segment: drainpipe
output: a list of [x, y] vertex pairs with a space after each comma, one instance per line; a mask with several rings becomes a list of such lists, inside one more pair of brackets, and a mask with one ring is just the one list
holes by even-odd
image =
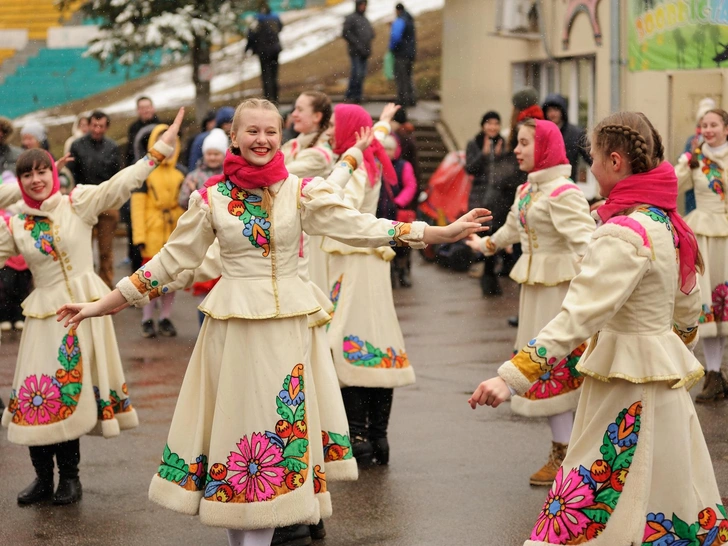
[[543, 0], [537, 0], [536, 5], [537, 17], [541, 39], [546, 55], [549, 60], [555, 60], [555, 59], [552, 53], [546, 32], [546, 27], [545, 23], [544, 16]]
[[616, 112], [621, 110], [621, 12], [621, 0], [612, 0], [610, 3], [610, 76], [611, 83], [610, 96], [610, 108], [612, 113]]

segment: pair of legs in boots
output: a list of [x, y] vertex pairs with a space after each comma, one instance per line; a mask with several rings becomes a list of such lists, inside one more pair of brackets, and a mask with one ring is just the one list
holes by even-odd
[[374, 463], [385, 465], [389, 463], [389, 446], [387, 438], [387, 432], [393, 397], [393, 389], [389, 388], [351, 387], [342, 388], [342, 395], [349, 424], [353, 454], [359, 465], [368, 466]]
[[[33, 446], [29, 448], [31, 460], [36, 473], [36, 479], [18, 495], [17, 502], [24, 505], [38, 503], [52, 498], [53, 504], [62, 505], [74, 503], [80, 500], [82, 495], [82, 490], [78, 475], [78, 467], [80, 460], [80, 443], [78, 439], [61, 443], [42, 446]], [[59, 483], [54, 495], [54, 455], [57, 461], [59, 472]]]
[[703, 345], [706, 374], [702, 391], [696, 398], [696, 402], [703, 403], [718, 401], [728, 397], [728, 382], [722, 374], [721, 369], [726, 338], [722, 337], [716, 337], [712, 338], [703, 338]]

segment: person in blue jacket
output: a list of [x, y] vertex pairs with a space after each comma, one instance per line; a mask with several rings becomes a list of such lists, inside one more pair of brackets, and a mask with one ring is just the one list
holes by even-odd
[[395, 8], [397, 16], [391, 27], [389, 50], [394, 54], [395, 66], [394, 72], [398, 98], [397, 103], [405, 106], [416, 106], [416, 100], [413, 79], [413, 67], [416, 55], [416, 38], [415, 23], [411, 14], [407, 12], [402, 3], [398, 3]]

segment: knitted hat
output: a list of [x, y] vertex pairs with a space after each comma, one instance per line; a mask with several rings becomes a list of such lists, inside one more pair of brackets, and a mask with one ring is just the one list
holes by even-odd
[[44, 126], [39, 122], [35, 121], [30, 121], [23, 126], [20, 132], [21, 136], [24, 135], [28, 135], [33, 136], [41, 144], [46, 138], [46, 130]]
[[481, 126], [485, 124], [488, 120], [494, 119], [498, 121], [500, 124], [501, 120], [500, 116], [497, 112], [493, 111], [489, 111], [484, 114], [484, 115], [481, 120]]
[[515, 93], [512, 98], [512, 105], [519, 111], [538, 104], [539, 100], [538, 91], [534, 88], [529, 86], [522, 89]]
[[219, 128], [214, 128], [204, 140], [202, 146], [203, 153], [209, 150], [217, 150], [224, 154], [226, 153], [229, 145], [229, 141], [227, 136], [223, 130]]
[[705, 98], [700, 101], [696, 114], [696, 125], [700, 123], [704, 115], [709, 111], [718, 107], [715, 102], [712, 98]]

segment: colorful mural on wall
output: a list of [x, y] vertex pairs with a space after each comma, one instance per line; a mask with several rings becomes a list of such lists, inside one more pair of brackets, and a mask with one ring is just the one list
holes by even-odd
[[629, 70], [634, 71], [713, 68], [719, 67], [728, 68], [728, 2], [723, 0], [629, 0], [628, 51]]

